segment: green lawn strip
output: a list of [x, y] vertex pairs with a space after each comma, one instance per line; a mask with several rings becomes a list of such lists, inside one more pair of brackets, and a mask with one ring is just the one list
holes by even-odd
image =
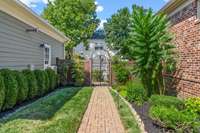
[[57, 91], [45, 97], [40, 99], [33, 103], [17, 111], [8, 117], [0, 121], [0, 133], [55, 133], [75, 133], [77, 130], [81, 122], [82, 116], [83, 116], [89, 102], [92, 91], [92, 89], [88, 87], [82, 89], [80, 88], [67, 88], [60, 90]]
[[116, 94], [113, 90], [110, 90], [110, 91], [112, 95], [116, 105], [118, 108], [119, 113], [123, 124], [127, 133], [139, 133], [141, 132], [137, 123], [137, 122], [134, 117], [130, 109], [126, 103], [117, 95]]

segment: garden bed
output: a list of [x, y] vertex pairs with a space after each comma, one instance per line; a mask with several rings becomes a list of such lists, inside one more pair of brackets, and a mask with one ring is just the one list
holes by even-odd
[[165, 133], [170, 130], [167, 129], [162, 127], [157, 124], [149, 117], [149, 113], [150, 105], [148, 102], [145, 102], [143, 105], [139, 106], [134, 103], [131, 103], [132, 107], [133, 107], [140, 117], [144, 124], [145, 130], [149, 133]]

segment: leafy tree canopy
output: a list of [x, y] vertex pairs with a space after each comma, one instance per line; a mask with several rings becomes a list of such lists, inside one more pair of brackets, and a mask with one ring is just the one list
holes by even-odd
[[87, 45], [87, 41], [92, 35], [96, 28], [97, 28], [99, 21], [97, 18], [95, 10], [96, 10], [95, 0], [56, 0], [53, 2], [49, 2], [49, 3], [46, 9], [45, 9], [43, 13], [43, 17], [48, 20], [51, 24], [61, 31], [65, 33], [66, 37], [67, 35], [71, 40], [69, 44], [67, 46], [68, 49], [72, 49], [75, 46], [82, 42], [86, 45]]
[[106, 40], [108, 44], [111, 49], [116, 50], [120, 53], [124, 55], [127, 53], [128, 49], [127, 44], [128, 46], [128, 41], [130, 30], [130, 12], [128, 8], [124, 8], [119, 10], [117, 10], [119, 11], [115, 14], [110, 17], [112, 18], [107, 19], [107, 23], [105, 23], [104, 28], [105, 28]]

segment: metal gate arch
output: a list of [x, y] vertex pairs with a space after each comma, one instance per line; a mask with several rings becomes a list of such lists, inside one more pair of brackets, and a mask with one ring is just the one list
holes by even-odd
[[[108, 75], [109, 73], [109, 80], [108, 85], [111, 86], [112, 86], [112, 65], [111, 56], [108, 50], [104, 49], [100, 49], [102, 50], [97, 50], [92, 52], [90, 58], [91, 62], [90, 60], [90, 66], [91, 64], [90, 69], [90, 80], [91, 78], [90, 83], [90, 85], [93, 85], [93, 68], [94, 58], [97, 56], [101, 56], [105, 57], [106, 61], [108, 64], [108, 70], [109, 68], [108, 72], [109, 71]], [[98, 54], [100, 53], [105, 53], [103, 54]]]

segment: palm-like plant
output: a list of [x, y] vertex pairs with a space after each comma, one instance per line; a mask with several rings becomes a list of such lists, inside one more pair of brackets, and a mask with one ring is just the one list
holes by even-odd
[[157, 14], [159, 15], [154, 14], [152, 10], [151, 9], [145, 10], [142, 8], [136, 7], [133, 7], [133, 12], [131, 18], [131, 31], [130, 36], [131, 36], [129, 48], [132, 50], [132, 56], [134, 59], [136, 63], [136, 71], [139, 75], [140, 76], [144, 86], [147, 90], [149, 96], [154, 93], [157, 93], [164, 94], [165, 90], [165, 87], [163, 78], [162, 74], [164, 69], [170, 64], [169, 60], [173, 59], [174, 52], [174, 45], [170, 44], [173, 38], [169, 31], [168, 31], [170, 24], [166, 16], [162, 14]]

